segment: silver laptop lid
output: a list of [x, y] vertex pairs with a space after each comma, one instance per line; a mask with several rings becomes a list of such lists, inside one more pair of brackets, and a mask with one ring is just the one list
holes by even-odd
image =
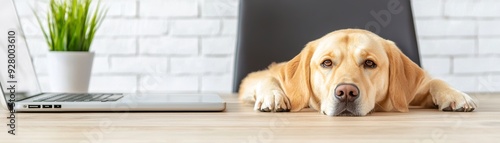
[[7, 105], [12, 101], [21, 99], [38, 94], [41, 91], [39, 85], [33, 66], [24, 34], [23, 34], [18, 15], [14, 4], [12, 0], [0, 0], [0, 20], [1, 18], [0, 27], [0, 85], [2, 97], [0, 100], [1, 104], [4, 109], [8, 109]]

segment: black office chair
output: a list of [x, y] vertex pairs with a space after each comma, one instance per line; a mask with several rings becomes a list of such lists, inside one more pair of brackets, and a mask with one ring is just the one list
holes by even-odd
[[420, 65], [419, 55], [414, 26], [410, 0], [241, 0], [239, 12], [238, 38], [236, 54], [235, 71], [233, 88], [233, 92], [237, 92], [242, 79], [249, 73], [255, 71], [265, 69], [270, 63], [288, 61], [298, 54], [305, 44], [335, 30], [347, 28], [357, 28], [366, 29], [371, 31], [386, 39], [394, 41], [403, 52], [405, 54], [418, 65]]

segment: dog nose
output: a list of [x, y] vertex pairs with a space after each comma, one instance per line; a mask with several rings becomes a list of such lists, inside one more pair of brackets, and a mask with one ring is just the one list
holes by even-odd
[[344, 102], [352, 102], [358, 98], [359, 96], [359, 90], [357, 86], [353, 84], [339, 84], [335, 89], [335, 96], [339, 101]]

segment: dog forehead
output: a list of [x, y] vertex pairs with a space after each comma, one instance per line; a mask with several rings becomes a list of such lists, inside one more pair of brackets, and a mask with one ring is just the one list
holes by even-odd
[[317, 48], [317, 52], [322, 53], [328, 53], [332, 52], [337, 53], [341, 53], [349, 51], [353, 51], [356, 53], [362, 53], [369, 48], [373, 48], [375, 43], [376, 43], [375, 40], [368, 35], [363, 33], [332, 33], [320, 39]]

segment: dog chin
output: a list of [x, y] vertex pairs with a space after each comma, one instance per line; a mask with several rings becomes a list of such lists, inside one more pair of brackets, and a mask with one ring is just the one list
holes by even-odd
[[349, 111], [347, 110], [345, 110], [341, 112], [334, 113], [334, 116], [364, 116], [360, 114], [361, 113]]
[[334, 109], [330, 111], [322, 111], [323, 114], [329, 116], [365, 116], [371, 113], [371, 111], [369, 112], [364, 112], [364, 113], [354, 109], [349, 109], [345, 108], [341, 109], [337, 108], [338, 109]]
[[323, 111], [323, 114], [329, 116], [364, 116], [367, 114], [362, 114], [357, 112], [353, 112], [346, 110], [345, 111], [339, 112], [334, 112], [326, 113], [326, 111]]

